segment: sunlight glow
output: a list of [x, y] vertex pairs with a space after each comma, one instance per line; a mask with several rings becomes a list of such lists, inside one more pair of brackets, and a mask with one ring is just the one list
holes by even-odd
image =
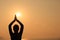
[[15, 13], [18, 18], [20, 16], [21, 18], [21, 13], [19, 12], [17, 12]]
[[21, 39], [24, 40], [28, 40], [26, 39]]

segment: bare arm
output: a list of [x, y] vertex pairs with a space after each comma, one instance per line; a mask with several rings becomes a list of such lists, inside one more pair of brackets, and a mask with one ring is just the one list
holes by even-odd
[[18, 20], [16, 20], [20, 25], [21, 26], [19, 34], [22, 35], [24, 27], [24, 25]]
[[12, 29], [11, 30], [12, 25], [15, 21], [14, 19], [9, 25], [9, 31], [10, 35], [13, 34]]
[[15, 17], [13, 21], [9, 24], [9, 31], [11, 35], [13, 33], [11, 28], [13, 23], [14, 23], [17, 18], [16, 19], [16, 14]]

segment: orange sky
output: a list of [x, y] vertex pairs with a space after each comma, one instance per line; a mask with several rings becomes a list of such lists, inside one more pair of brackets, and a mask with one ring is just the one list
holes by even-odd
[[0, 39], [1, 37], [5, 40], [6, 38], [6, 40], [10, 38], [9, 36], [8, 27], [9, 23], [14, 19], [15, 13], [15, 12], [19, 11], [20, 13], [21, 11], [22, 17], [17, 18], [24, 24], [24, 27], [23, 38], [32, 39], [39, 39], [43, 38], [41, 39], [48, 38], [60, 38], [60, 1], [58, 0], [53, 0], [55, 1], [51, 0], [0, 0]]

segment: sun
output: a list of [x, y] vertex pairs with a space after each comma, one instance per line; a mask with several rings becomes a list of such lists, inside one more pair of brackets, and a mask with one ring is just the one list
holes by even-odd
[[17, 17], [21, 17], [21, 13], [19, 12], [17, 12], [15, 13]]

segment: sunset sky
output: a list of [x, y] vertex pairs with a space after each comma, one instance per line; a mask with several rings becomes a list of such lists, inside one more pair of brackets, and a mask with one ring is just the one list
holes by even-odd
[[21, 16], [17, 17], [19, 21], [20, 20], [24, 25], [24, 29], [23, 33], [22, 37], [23, 35], [22, 39], [47, 39], [56, 38], [60, 38], [60, 0], [0, 0], [0, 40], [10, 40], [10, 37], [9, 33], [8, 28], [9, 23], [13, 20], [16, 12], [20, 12]]

